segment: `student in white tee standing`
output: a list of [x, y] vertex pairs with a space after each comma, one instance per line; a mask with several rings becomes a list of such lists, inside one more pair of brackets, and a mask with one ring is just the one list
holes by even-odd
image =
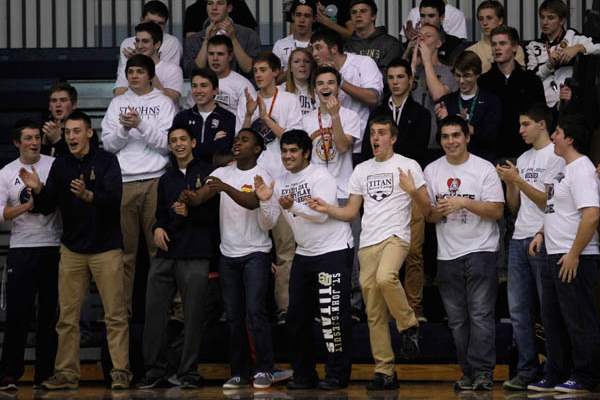
[[[276, 179], [286, 171], [282, 163], [279, 139], [285, 131], [302, 128], [302, 116], [298, 99], [294, 94], [279, 89], [276, 85], [277, 76], [281, 73], [280, 59], [271, 52], [260, 53], [253, 65], [254, 78], [259, 89], [258, 96], [253, 96], [249, 90], [245, 92], [246, 101], [241, 100], [238, 105], [236, 129], [238, 131], [242, 128], [251, 128], [261, 134], [265, 140], [266, 148], [258, 159], [258, 164], [266, 170], [272, 178]], [[273, 228], [273, 237], [276, 254], [275, 293], [275, 299], [278, 310], [278, 324], [284, 324], [288, 306], [288, 286], [290, 270], [295, 250], [294, 237], [285, 218], [280, 218]]]
[[535, 338], [535, 297], [531, 295], [536, 293], [541, 304], [542, 291], [541, 284], [541, 270], [546, 267], [546, 251], [533, 255], [528, 255], [528, 247], [543, 221], [546, 198], [544, 183], [544, 176], [553, 176], [564, 167], [564, 161], [554, 153], [554, 146], [549, 138], [548, 127], [552, 122], [552, 115], [545, 104], [537, 104], [520, 114], [520, 133], [526, 143], [533, 147], [521, 155], [517, 160], [516, 166], [509, 161], [504, 165], [498, 165], [496, 169], [500, 177], [506, 184], [506, 200], [512, 213], [518, 212], [513, 235], [509, 245], [508, 272], [508, 300], [513, 330], [513, 335], [518, 351], [517, 374], [511, 379], [504, 382], [503, 388], [510, 390], [526, 390], [528, 384], [537, 381], [541, 372]]
[[494, 166], [489, 162], [468, 152], [467, 147], [470, 138], [468, 124], [461, 116], [448, 116], [440, 122], [438, 138], [445, 155], [425, 167], [425, 177], [429, 194], [435, 205], [426, 220], [436, 224], [438, 271], [437, 279], [440, 292], [448, 318], [448, 324], [452, 332], [463, 377], [455, 383], [455, 390], [491, 390], [493, 386], [493, 371], [496, 363], [495, 340], [495, 307], [498, 282], [496, 265], [499, 240], [499, 232], [497, 222], [503, 215], [504, 197], [500, 180]]
[[584, 118], [579, 115], [565, 115], [559, 119], [557, 128], [552, 135], [555, 153], [564, 159], [566, 164], [563, 170], [545, 180], [547, 198], [544, 218], [543, 231], [537, 232], [529, 247], [532, 253], [537, 252], [544, 241], [548, 256], [546, 265], [541, 274], [542, 288], [542, 319], [546, 339], [547, 361], [543, 380], [528, 386], [528, 390], [543, 391], [556, 391], [568, 393], [579, 393], [591, 391], [600, 383], [600, 323], [594, 301], [599, 277], [599, 245], [597, 229], [600, 216], [599, 185], [594, 166], [588, 157], [581, 153], [588, 136]]
[[370, 124], [370, 138], [374, 157], [358, 165], [352, 174], [349, 185], [350, 196], [346, 206], [338, 207], [325, 199], [312, 198], [311, 207], [336, 219], [350, 221], [358, 215], [364, 201], [364, 210], [358, 255], [360, 260], [360, 283], [366, 308], [372, 354], [376, 364], [374, 378], [367, 386], [367, 390], [386, 390], [398, 388], [398, 383], [395, 371], [395, 358], [391, 343], [388, 323], [390, 316], [394, 318], [398, 331], [402, 333], [401, 351], [405, 357], [413, 356], [419, 351], [418, 336], [418, 324], [414, 311], [409, 305], [399, 278], [399, 271], [409, 251], [411, 212], [412, 204], [415, 200], [425, 215], [429, 213], [430, 205], [421, 168], [416, 161], [394, 153], [393, 144], [397, 140], [398, 130], [390, 117], [373, 118]]
[[281, 157], [287, 171], [268, 186], [259, 175], [255, 181], [255, 191], [261, 202], [261, 210], [273, 223], [281, 214], [292, 228], [297, 247], [290, 278], [287, 324], [290, 335], [292, 366], [294, 370], [293, 380], [287, 384], [288, 389], [309, 389], [317, 386], [316, 359], [316, 348], [312, 332], [313, 319], [316, 313], [320, 314], [322, 335], [327, 352], [325, 369], [326, 377], [317, 384], [321, 390], [336, 390], [348, 386], [351, 370], [351, 344], [352, 326], [350, 310], [350, 283], [353, 254], [353, 239], [349, 224], [329, 217], [325, 214], [312, 210], [309, 206], [311, 199], [318, 197], [327, 202], [335, 202], [337, 194], [335, 179], [323, 168], [311, 163], [312, 143], [307, 133], [301, 130], [291, 130], [285, 132], [281, 138]]
[[6, 321], [2, 351], [0, 390], [17, 390], [17, 384], [24, 372], [24, 354], [27, 336], [37, 297], [38, 301], [35, 369], [34, 388], [53, 374], [57, 345], [57, 338], [55, 327], [57, 320], [59, 247], [62, 228], [60, 215], [57, 211], [47, 215], [32, 212], [34, 205], [31, 193], [19, 176], [19, 172], [22, 168], [37, 171], [41, 180], [45, 182], [55, 158], [40, 154], [42, 144], [41, 127], [32, 121], [20, 121], [15, 128], [13, 134], [13, 142], [19, 151], [19, 157], [0, 170], [0, 221], [10, 221], [11, 229], [9, 248], [6, 263]]
[[291, 34], [276, 41], [273, 47], [273, 53], [280, 58], [284, 74], [288, 69], [288, 61], [292, 51], [298, 48], [306, 48], [309, 46], [311, 37], [313, 32], [313, 25], [316, 20], [316, 0], [294, 0], [290, 9], [290, 14], [292, 22], [291, 27]]

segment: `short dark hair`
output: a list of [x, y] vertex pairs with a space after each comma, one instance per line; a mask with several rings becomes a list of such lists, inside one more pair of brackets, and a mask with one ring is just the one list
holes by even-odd
[[492, 36], [503, 34], [507, 35], [510, 41], [513, 45], [519, 44], [519, 35], [518, 31], [514, 28], [506, 25], [500, 25], [492, 30], [490, 34], [490, 38], [494, 37]]
[[292, 4], [289, 11], [289, 15], [290, 19], [294, 16], [296, 9], [300, 6], [306, 6], [310, 8], [314, 17], [316, 17], [317, 13], [317, 9], [316, 2], [313, 0], [297, 0], [292, 3]]
[[50, 91], [50, 95], [56, 92], [65, 91], [68, 95], [72, 103], [76, 103], [78, 99], [78, 94], [76, 89], [71, 85], [67, 82], [62, 81], [64, 82], [57, 82], [51, 87]]
[[466, 50], [459, 54], [454, 63], [453, 71], [462, 71], [460, 72], [472, 71], [476, 75], [480, 75], [482, 72], [482, 65], [480, 57], [472, 51]]
[[155, 65], [153, 60], [149, 57], [145, 55], [141, 54], [136, 54], [131, 57], [127, 61], [125, 70], [126, 74], [130, 67], [140, 67], [144, 69], [148, 72], [150, 79], [154, 78], [155, 74]]
[[554, 120], [551, 110], [547, 107], [546, 103], [536, 103], [531, 106], [527, 109], [519, 112], [519, 116], [525, 116], [536, 122], [544, 121], [546, 125], [546, 129], [550, 130]]
[[20, 142], [23, 130], [28, 129], [37, 129], [41, 132], [41, 125], [36, 121], [32, 119], [21, 119], [16, 122], [12, 130], [12, 139], [16, 142]]
[[151, 14], [158, 15], [168, 20], [169, 18], [169, 11], [167, 7], [163, 2], [157, 0], [153, 0], [148, 2], [143, 6], [142, 11], [142, 18], [146, 17], [147, 14]]
[[308, 153], [308, 161], [310, 161], [312, 153], [312, 142], [307, 132], [303, 130], [298, 129], [295, 129], [284, 132], [280, 140], [280, 149], [283, 149], [283, 144], [291, 145], [296, 144], [301, 149], [303, 153], [306, 152]]
[[181, 130], [185, 131], [191, 140], [195, 138], [193, 134], [191, 132], [188, 126], [182, 124], [178, 124], [170, 127], [167, 132], [167, 141], [171, 140], [170, 139], [170, 136], [173, 132], [177, 130]]
[[493, 9], [497, 17], [502, 19], [504, 22], [505, 18], [505, 10], [503, 4], [501, 3], [497, 0], [485, 0], [481, 2], [477, 8], [477, 13], [476, 15], [478, 16], [480, 11], [484, 9]]
[[585, 118], [582, 114], [574, 113], [565, 113], [559, 117], [558, 125], [563, 131], [565, 137], [569, 137], [573, 139], [573, 147], [580, 153], [585, 154], [589, 145], [589, 136]]
[[419, 6], [419, 10], [423, 8], [435, 8], [438, 12], [439, 16], [441, 17], [445, 15], [445, 6], [446, 6], [443, 0], [422, 0]]
[[388, 115], [383, 114], [377, 115], [369, 122], [368, 128], [370, 132], [372, 126], [376, 124], [383, 125], [388, 125], [390, 130], [391, 136], [394, 137], [398, 137], [399, 131], [397, 126], [393, 119]]
[[251, 134], [254, 138], [257, 146], [258, 146], [263, 150], [265, 150], [265, 142], [263, 136], [255, 130], [251, 128], [242, 128], [238, 133], [238, 135], [243, 132], [247, 132]]
[[316, 69], [313, 78], [314, 81], [313, 86], [316, 85], [316, 81], [318, 76], [323, 74], [330, 73], [334, 75], [336, 79], [336, 81], [338, 85], [339, 86], [341, 82], [341, 75], [337, 69], [331, 66], [321, 66]]
[[258, 54], [258, 55], [254, 60], [253, 66], [254, 65], [255, 65], [259, 62], [266, 62], [273, 71], [277, 70], [281, 70], [281, 61], [278, 56], [276, 56], [273, 52], [269, 51], [265, 51]]
[[230, 54], [231, 53], [233, 52], [233, 44], [231, 40], [228, 36], [224, 35], [215, 35], [209, 39], [207, 43], [207, 47], [212, 45], [213, 46], [217, 46], [222, 45], [226, 46]]
[[344, 50], [344, 41], [340, 34], [334, 31], [327, 29], [322, 29], [324, 30], [319, 30], [314, 33], [311, 37], [310, 41], [311, 45], [318, 41], [323, 41], [327, 46], [331, 48], [335, 46], [340, 54], [342, 54]]
[[377, 6], [374, 0], [352, 0], [350, 4], [350, 11], [355, 5], [360, 4], [365, 4], [370, 7], [372, 14], [375, 15], [377, 14], [378, 10]]
[[135, 33], [142, 32], [146, 32], [150, 34], [154, 43], [163, 42], [163, 32], [159, 25], [153, 22], [143, 22], [135, 26]]
[[65, 126], [67, 121], [71, 120], [76, 121], [83, 121], [88, 129], [91, 129], [92, 127], [91, 119], [90, 118], [86, 113], [82, 111], [77, 109], [72, 112], [65, 120]]
[[190, 79], [193, 81], [194, 77], [199, 76], [203, 78], [208, 79], [211, 83], [213, 87], [213, 89], [218, 89], [219, 85], [219, 79], [215, 72], [209, 68], [194, 68], [191, 73]]
[[560, 0], [544, 0], [539, 7], [538, 13], [541, 13], [543, 11], [550, 12], [557, 15], [560, 19], [567, 19], [569, 16], [569, 7], [564, 1]]
[[440, 121], [438, 125], [438, 130], [436, 135], [436, 139], [439, 144], [441, 141], [441, 134], [442, 128], [449, 126], [459, 126], [465, 137], [469, 137], [470, 133], [467, 121], [459, 115], [450, 115]]
[[400, 57], [399, 57], [389, 61], [391, 62], [387, 65], [386, 70], [390, 70], [388, 69], [393, 68], [401, 67], [405, 69], [405, 71], [410, 79], [413, 75], [411, 64], [409, 61], [404, 59]]

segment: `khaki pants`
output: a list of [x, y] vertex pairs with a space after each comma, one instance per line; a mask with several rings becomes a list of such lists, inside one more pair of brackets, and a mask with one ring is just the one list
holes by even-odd
[[413, 310], [409, 305], [403, 288], [399, 280], [399, 271], [409, 251], [409, 245], [398, 237], [392, 236], [380, 243], [359, 249], [360, 271], [360, 282], [365, 303], [370, 335], [370, 341], [373, 357], [375, 361], [375, 372], [391, 375], [393, 374], [395, 357], [393, 352], [388, 324], [390, 315], [395, 319], [398, 331], [403, 331], [418, 324]]
[[136, 262], [136, 257], [138, 249], [140, 229], [145, 237], [145, 241], [148, 248], [150, 259], [152, 259], [156, 253], [156, 246], [154, 242], [152, 228], [155, 222], [155, 215], [157, 203], [158, 178], [148, 180], [123, 183], [123, 190], [121, 206], [121, 227], [123, 239], [123, 260], [124, 268], [123, 273], [125, 302], [129, 318], [131, 318], [132, 308], [132, 299]]
[[283, 215], [280, 215], [276, 224], [272, 229], [272, 232], [276, 255], [276, 264], [274, 288], [274, 296], [278, 312], [287, 312], [289, 301], [289, 283], [291, 267], [295, 252], [296, 246], [295, 240], [291, 228], [285, 219]]
[[412, 215], [410, 227], [411, 229], [411, 241], [409, 251], [404, 264], [405, 271], [404, 280], [404, 287], [407, 299], [409, 304], [414, 311], [417, 317], [423, 316], [422, 307], [422, 300], [424, 280], [424, 272], [423, 249], [425, 225], [425, 220], [423, 215], [416, 204], [412, 203]]
[[85, 299], [91, 277], [95, 280], [102, 302], [106, 327], [108, 346], [113, 365], [113, 370], [129, 372], [129, 336], [127, 315], [124, 300], [122, 251], [118, 249], [94, 254], [83, 254], [73, 252], [61, 245], [58, 284], [60, 314], [56, 329], [58, 336], [58, 349], [55, 364], [56, 373], [63, 373], [79, 380], [80, 374], [80, 339], [79, 324], [81, 307]]

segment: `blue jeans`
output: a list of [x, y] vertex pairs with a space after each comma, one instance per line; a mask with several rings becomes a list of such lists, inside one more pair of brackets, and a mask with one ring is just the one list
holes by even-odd
[[508, 283], [507, 287], [509, 308], [513, 331], [513, 335], [518, 351], [517, 374], [529, 381], [537, 379], [540, 371], [536, 344], [534, 324], [534, 312], [536, 301], [541, 302], [542, 289], [541, 284], [541, 271], [546, 265], [546, 254], [544, 245], [536, 256], [528, 255], [528, 248], [532, 238], [510, 240], [509, 247], [508, 272]]
[[437, 279], [443, 303], [448, 316], [448, 323], [454, 339], [457, 353], [457, 359], [464, 375], [474, 378], [481, 374], [487, 374], [491, 376], [496, 363], [495, 340], [495, 307], [498, 283], [497, 278], [497, 252], [474, 252], [453, 260], [438, 260], [438, 272]]
[[251, 375], [249, 338], [255, 344], [256, 350], [255, 372], [271, 372], [273, 368], [273, 351], [271, 335], [271, 328], [266, 309], [266, 300], [270, 274], [271, 261], [269, 253], [256, 252], [240, 257], [231, 257], [221, 256], [219, 269], [219, 273], [225, 310], [230, 332], [230, 363], [232, 376], [240, 376], [248, 379]]
[[545, 375], [548, 380], [559, 383], [572, 378], [590, 390], [600, 383], [600, 324], [595, 306], [595, 292], [598, 281], [600, 256], [580, 256], [576, 278], [569, 283], [562, 282], [559, 277], [560, 267], [557, 263], [563, 254], [554, 254], [547, 257], [547, 266], [543, 269], [541, 274], [543, 291], [542, 302], [542, 318], [546, 335], [547, 358]]

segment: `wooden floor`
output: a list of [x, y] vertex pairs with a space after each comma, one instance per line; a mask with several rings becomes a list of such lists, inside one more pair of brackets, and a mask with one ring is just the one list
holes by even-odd
[[91, 399], [175, 399], [179, 398], [190, 399], [241, 399], [290, 400], [294, 399], [309, 400], [343, 400], [360, 399], [383, 400], [432, 399], [471, 399], [475, 400], [484, 399], [525, 399], [532, 398], [555, 399], [565, 398], [572, 399], [600, 399], [600, 393], [586, 396], [557, 396], [552, 394], [539, 397], [531, 397], [534, 393], [524, 393], [503, 391], [500, 384], [496, 384], [493, 392], [454, 392], [450, 383], [403, 383], [398, 391], [367, 392], [364, 387], [364, 382], [355, 382], [346, 389], [333, 392], [325, 392], [316, 390], [288, 392], [283, 386], [276, 386], [267, 390], [244, 390], [223, 392], [219, 382], [211, 382], [207, 387], [196, 390], [182, 390], [178, 388], [149, 390], [111, 391], [104, 388], [98, 383], [92, 383], [82, 386], [79, 390], [69, 391], [33, 391], [30, 386], [25, 386], [18, 391], [6, 394], [0, 393], [0, 399]]

